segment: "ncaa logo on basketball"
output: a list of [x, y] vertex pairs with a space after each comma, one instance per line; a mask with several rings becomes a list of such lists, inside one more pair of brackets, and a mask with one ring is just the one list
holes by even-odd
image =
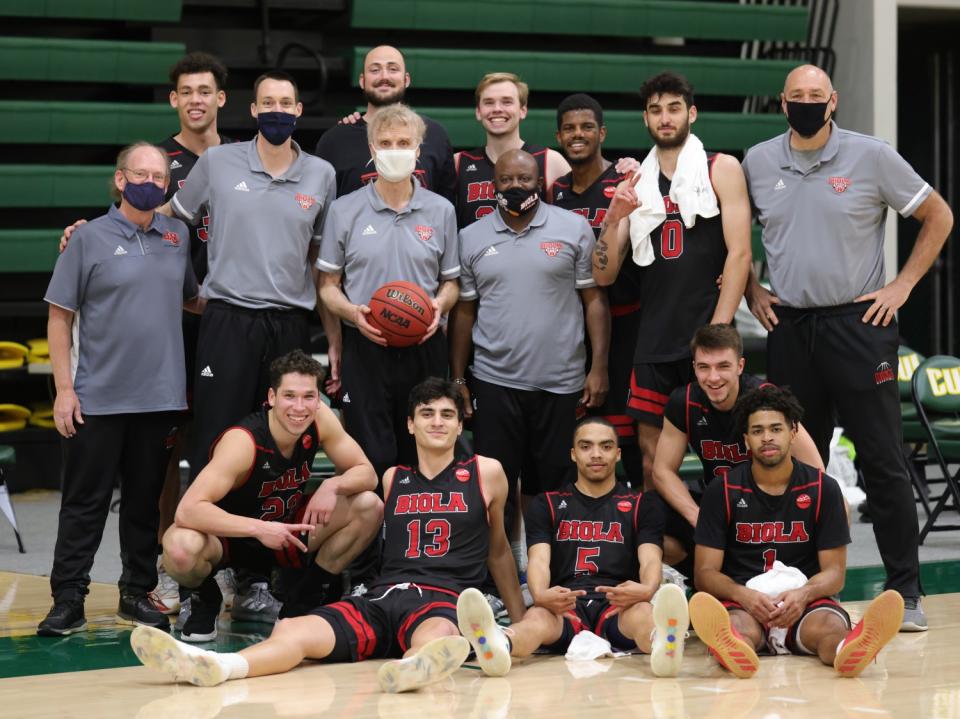
[[630, 501], [622, 500], [617, 503], [617, 508], [622, 512], [629, 512], [633, 509], [633, 505]]
[[303, 210], [309, 210], [316, 202], [315, 198], [311, 196], [298, 193], [294, 196], [296, 200]]
[[886, 362], [883, 362], [877, 366], [874, 374], [875, 384], [879, 385], [889, 381], [895, 381], [896, 376], [890, 364]]
[[418, 236], [423, 242], [428, 242], [432, 237], [435, 230], [431, 227], [423, 225], [417, 225], [415, 229]]
[[836, 193], [842, 193], [851, 185], [851, 180], [848, 178], [837, 176], [831, 176], [828, 181]]
[[549, 257], [556, 257], [559, 253], [562, 247], [562, 243], [558, 242], [540, 242], [540, 249], [544, 251]]
[[805, 509], [809, 508], [812, 502], [811, 498], [808, 494], [804, 493], [799, 495], [796, 499], [796, 506], [801, 509]]
[[302, 438], [301, 442], [304, 449], [309, 450], [312, 446], [312, 442], [313, 444], [312, 438], [309, 434], [305, 434]]
[[455, 472], [455, 476], [457, 480], [464, 483], [469, 481], [470, 477], [470, 473], [469, 470], [462, 468], [458, 468]]

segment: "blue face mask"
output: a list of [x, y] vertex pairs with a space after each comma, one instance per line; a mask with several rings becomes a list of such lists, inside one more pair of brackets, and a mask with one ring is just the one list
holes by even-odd
[[296, 115], [279, 111], [272, 112], [259, 112], [257, 116], [258, 130], [268, 142], [276, 146], [282, 145], [286, 140], [290, 138], [296, 126]]
[[165, 193], [164, 188], [158, 186], [153, 182], [148, 180], [142, 183], [137, 184], [127, 181], [122, 193], [125, 200], [133, 207], [138, 210], [145, 211], [149, 211], [154, 209], [163, 204]]

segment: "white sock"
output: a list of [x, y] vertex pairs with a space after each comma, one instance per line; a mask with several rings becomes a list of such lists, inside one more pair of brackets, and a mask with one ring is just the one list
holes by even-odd
[[213, 653], [219, 665], [223, 668], [227, 675], [228, 680], [245, 678], [248, 674], [249, 670], [249, 666], [247, 661], [240, 653]]

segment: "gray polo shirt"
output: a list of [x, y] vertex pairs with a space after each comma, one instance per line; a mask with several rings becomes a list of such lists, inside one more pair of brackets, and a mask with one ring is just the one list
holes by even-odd
[[368, 304], [374, 291], [387, 282], [401, 280], [418, 284], [432, 297], [436, 295], [441, 281], [458, 279], [460, 272], [455, 210], [448, 200], [414, 183], [414, 192], [406, 207], [397, 211], [388, 206], [371, 183], [339, 198], [332, 204], [323, 225], [321, 249], [316, 265], [323, 272], [342, 273], [342, 285], [345, 296], [354, 304]]
[[194, 224], [203, 205], [208, 205], [210, 218], [208, 249], [209, 270], [203, 286], [204, 297], [254, 309], [314, 309], [316, 292], [308, 257], [311, 244], [318, 244], [324, 215], [336, 195], [335, 173], [331, 165], [324, 160], [304, 153], [294, 141], [297, 158], [283, 175], [273, 178], [263, 168], [254, 140], [211, 147], [201, 155], [183, 186], [172, 199], [172, 207], [178, 215]]
[[181, 322], [183, 299], [195, 298], [198, 290], [190, 258], [188, 229], [183, 222], [157, 214], [146, 232], [123, 216], [115, 206], [106, 214], [78, 227], [57, 261], [44, 300], [75, 313], [73, 350], [76, 355], [74, 387], [84, 414], [97, 415], [151, 412], [186, 409], [184, 352]]
[[841, 129], [831, 122], [832, 132], [817, 161], [804, 171], [790, 150], [790, 131], [752, 147], [742, 161], [754, 210], [763, 230], [763, 242], [769, 268], [772, 289], [785, 305], [798, 308], [834, 306], [850, 303], [858, 296], [879, 289], [885, 284], [883, 247], [885, 218], [889, 206], [908, 218], [933, 190], [896, 151], [880, 139]]
[[583, 389], [585, 368], [584, 313], [578, 290], [597, 286], [592, 277], [591, 264], [595, 238], [588, 222], [578, 214], [541, 202], [532, 221], [522, 232], [516, 233], [505, 224], [498, 210], [463, 229], [460, 234], [461, 256], [461, 300], [477, 300], [477, 316], [473, 331], [474, 353], [473, 375], [481, 380], [519, 389], [567, 393]]

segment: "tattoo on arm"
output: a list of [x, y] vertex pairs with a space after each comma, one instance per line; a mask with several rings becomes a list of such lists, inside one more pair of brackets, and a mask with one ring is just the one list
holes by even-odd
[[594, 252], [595, 258], [595, 264], [599, 270], [605, 270], [608, 264], [608, 244], [604, 238], [606, 231], [605, 227], [597, 241]]

